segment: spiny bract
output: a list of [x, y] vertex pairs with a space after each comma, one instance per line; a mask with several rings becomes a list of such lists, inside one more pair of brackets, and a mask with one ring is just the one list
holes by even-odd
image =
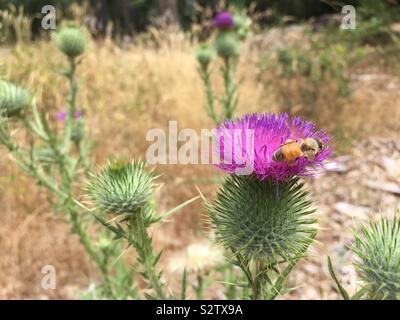
[[309, 216], [315, 211], [310, 208], [311, 203], [298, 178], [292, 178], [286, 182], [276, 183], [270, 179], [260, 180], [253, 175], [249, 176], [232, 176], [228, 177], [218, 193], [215, 204], [208, 206], [218, 239], [228, 248], [240, 253], [248, 258], [254, 258], [276, 263], [278, 258], [288, 259], [303, 254], [312, 240], [316, 230], [312, 225], [316, 220]]
[[364, 284], [364, 288], [368, 291], [370, 299], [390, 299], [388, 300], [400, 299], [400, 219], [396, 218], [389, 220], [383, 217], [379, 222], [370, 224], [362, 227], [360, 231], [355, 234], [355, 245], [352, 249], [358, 257], [354, 264], [359, 275]]
[[148, 171], [145, 163], [141, 162], [122, 163], [114, 162], [105, 167], [97, 174], [91, 177], [87, 186], [87, 191], [90, 198], [99, 209], [107, 213], [120, 214], [135, 214], [146, 207], [150, 200], [155, 187], [154, 181], [155, 177], [152, 172]]
[[31, 101], [31, 96], [25, 89], [21, 87], [4, 80], [0, 80], [0, 113], [4, 113], [5, 115], [10, 117], [17, 115], [26, 107], [30, 105]]

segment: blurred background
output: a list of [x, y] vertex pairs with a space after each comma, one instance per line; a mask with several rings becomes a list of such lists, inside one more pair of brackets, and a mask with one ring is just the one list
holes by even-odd
[[[355, 290], [356, 278], [348, 248], [351, 244], [353, 221], [364, 222], [374, 215], [393, 208], [400, 202], [400, 4], [395, 0], [332, 1], [306, 0], [235, 0], [230, 1], [180, 0], [52, 1], [48, 0], [8, 1], [0, 0], [0, 77], [25, 85], [34, 95], [42, 111], [53, 117], [66, 106], [67, 83], [53, 71], [63, 65], [63, 58], [50, 39], [50, 32], [42, 28], [42, 6], [55, 5], [57, 26], [72, 24], [81, 26], [92, 40], [78, 71], [80, 86], [78, 102], [91, 131], [91, 138], [96, 141], [92, 160], [98, 167], [117, 155], [127, 159], [145, 157], [149, 143], [145, 139], [147, 131], [152, 128], [168, 129], [168, 120], [177, 120], [179, 128], [210, 128], [214, 126], [204, 110], [205, 98], [194, 52], [199, 43], [209, 41], [212, 36], [212, 19], [216, 13], [225, 10], [245, 14], [252, 20], [251, 31], [241, 49], [238, 76], [243, 78], [239, 93], [240, 100], [236, 115], [283, 111], [312, 120], [332, 135], [336, 154], [325, 172], [317, 178], [307, 178], [307, 184], [316, 202], [321, 230], [307, 260], [301, 263], [289, 279], [290, 286], [296, 288], [284, 299], [329, 299], [338, 298], [327, 268], [326, 255], [332, 256], [344, 285], [350, 292]], [[47, 202], [47, 194], [14, 166], [4, 150], [0, 150], [0, 298], [15, 299], [79, 298], [81, 292], [89, 289], [97, 276], [76, 237], [69, 234], [69, 228], [60, 215], [52, 211]], [[162, 176], [163, 188], [158, 192], [157, 205], [163, 211], [199, 194], [196, 187], [211, 200], [217, 187], [215, 167], [202, 165], [160, 165], [155, 168]], [[189, 245], [199, 242], [207, 229], [207, 215], [200, 201], [196, 201], [153, 232], [157, 247], [166, 249], [162, 261], [167, 268]], [[40, 286], [42, 265], [55, 265], [57, 272], [57, 289], [45, 291]], [[343, 5], [353, 5], [356, 10], [356, 28], [347, 30], [340, 29]], [[219, 299], [221, 289], [216, 281], [211, 287], [207, 298]], [[222, 90], [222, 84], [217, 78], [213, 85]], [[171, 272], [170, 281], [180, 277]]]

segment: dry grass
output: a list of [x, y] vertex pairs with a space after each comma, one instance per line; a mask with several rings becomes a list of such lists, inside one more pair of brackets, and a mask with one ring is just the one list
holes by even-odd
[[[86, 116], [88, 124], [96, 144], [93, 155], [95, 165], [103, 165], [108, 158], [118, 156], [125, 158], [144, 158], [149, 143], [144, 139], [149, 128], [167, 128], [169, 120], [177, 120], [179, 128], [192, 128], [196, 130], [213, 127], [203, 108], [204, 98], [201, 83], [196, 71], [196, 63], [193, 57], [193, 47], [181, 33], [169, 33], [158, 46], [142, 43], [122, 49], [109, 40], [92, 43], [79, 69], [81, 88], [78, 101]], [[75, 289], [85, 289], [96, 276], [76, 238], [70, 235], [66, 224], [61, 220], [61, 216], [51, 212], [41, 189], [20, 173], [8, 159], [4, 151], [0, 150], [0, 166], [1, 176], [0, 193], [2, 222], [0, 226], [0, 298], [64, 298], [77, 297]], [[55, 51], [52, 44], [45, 41], [40, 41], [32, 45], [1, 49], [5, 77], [24, 84], [34, 93], [41, 108], [52, 116], [65, 105], [66, 83], [53, 71], [63, 64], [63, 57]], [[353, 131], [362, 130], [362, 134], [375, 133], [388, 129], [398, 129], [399, 109], [395, 104], [399, 100], [399, 90], [393, 90], [388, 81], [358, 81], [354, 85], [356, 90], [352, 100], [347, 103], [343, 115], [343, 129], [351, 135]], [[165, 185], [158, 196], [158, 207], [164, 210], [196, 195], [196, 185], [209, 197], [215, 189], [212, 179], [216, 171], [208, 166], [159, 165], [157, 169]], [[199, 201], [185, 209], [169, 222], [154, 231], [158, 247], [166, 247], [166, 255], [181, 248], [197, 237], [205, 214]], [[257, 52], [247, 53], [240, 63], [239, 72], [245, 78], [240, 91], [240, 106], [238, 114], [254, 112], [271, 112], [279, 110], [276, 93], [264, 90], [265, 86], [257, 81]], [[58, 271], [58, 288], [53, 293], [40, 289], [41, 267], [47, 264], [55, 265]], [[391, 81], [397, 86], [397, 78], [390, 77]], [[327, 96], [327, 100], [336, 98]], [[322, 100], [321, 108], [325, 107]]]

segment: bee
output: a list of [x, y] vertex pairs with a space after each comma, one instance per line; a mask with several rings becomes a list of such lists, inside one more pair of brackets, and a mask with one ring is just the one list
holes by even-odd
[[297, 159], [303, 156], [311, 162], [315, 160], [316, 155], [323, 149], [323, 144], [321, 140], [312, 138], [307, 138], [299, 142], [288, 139], [285, 143], [280, 146], [273, 154], [272, 159], [277, 162], [286, 162], [290, 165], [294, 163]]

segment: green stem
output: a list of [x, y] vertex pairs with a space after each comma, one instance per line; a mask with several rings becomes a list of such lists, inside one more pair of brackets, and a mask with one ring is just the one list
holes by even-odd
[[263, 278], [262, 276], [264, 272], [261, 262], [256, 262], [256, 265], [255, 274], [253, 278], [252, 287], [252, 292], [251, 299], [254, 300], [258, 300], [260, 299], [262, 295]]
[[230, 120], [233, 116], [233, 112], [235, 111], [237, 102], [236, 101], [236, 85], [234, 82], [234, 72], [236, 68], [236, 62], [233, 57], [228, 57], [224, 59], [223, 75], [225, 91], [224, 108], [225, 118]]
[[205, 297], [203, 295], [204, 287], [204, 280], [202, 275], [200, 274], [198, 274], [197, 277], [197, 285], [195, 287], [196, 296], [197, 300], [201, 300]]
[[200, 69], [200, 74], [203, 81], [204, 86], [207, 99], [207, 113], [210, 118], [217, 124], [219, 123], [219, 120], [215, 110], [215, 99], [211, 83], [211, 75], [208, 69], [208, 66], [201, 66]]
[[160, 253], [154, 255], [153, 249], [152, 240], [149, 236], [146, 228], [147, 226], [145, 219], [145, 212], [141, 211], [134, 215], [130, 219], [130, 233], [128, 239], [129, 243], [135, 248], [138, 254], [138, 261], [143, 265], [143, 277], [147, 280], [150, 287], [155, 291], [157, 298], [165, 300], [167, 297], [161, 282], [161, 274], [156, 270], [156, 265], [160, 256]]
[[71, 145], [72, 130], [73, 126], [74, 118], [74, 114], [76, 110], [76, 99], [78, 88], [77, 83], [75, 77], [76, 68], [77, 64], [74, 58], [69, 58], [69, 63], [70, 67], [66, 75], [69, 85], [68, 108], [67, 112], [67, 116], [65, 124], [63, 147], [65, 153], [69, 152]]

